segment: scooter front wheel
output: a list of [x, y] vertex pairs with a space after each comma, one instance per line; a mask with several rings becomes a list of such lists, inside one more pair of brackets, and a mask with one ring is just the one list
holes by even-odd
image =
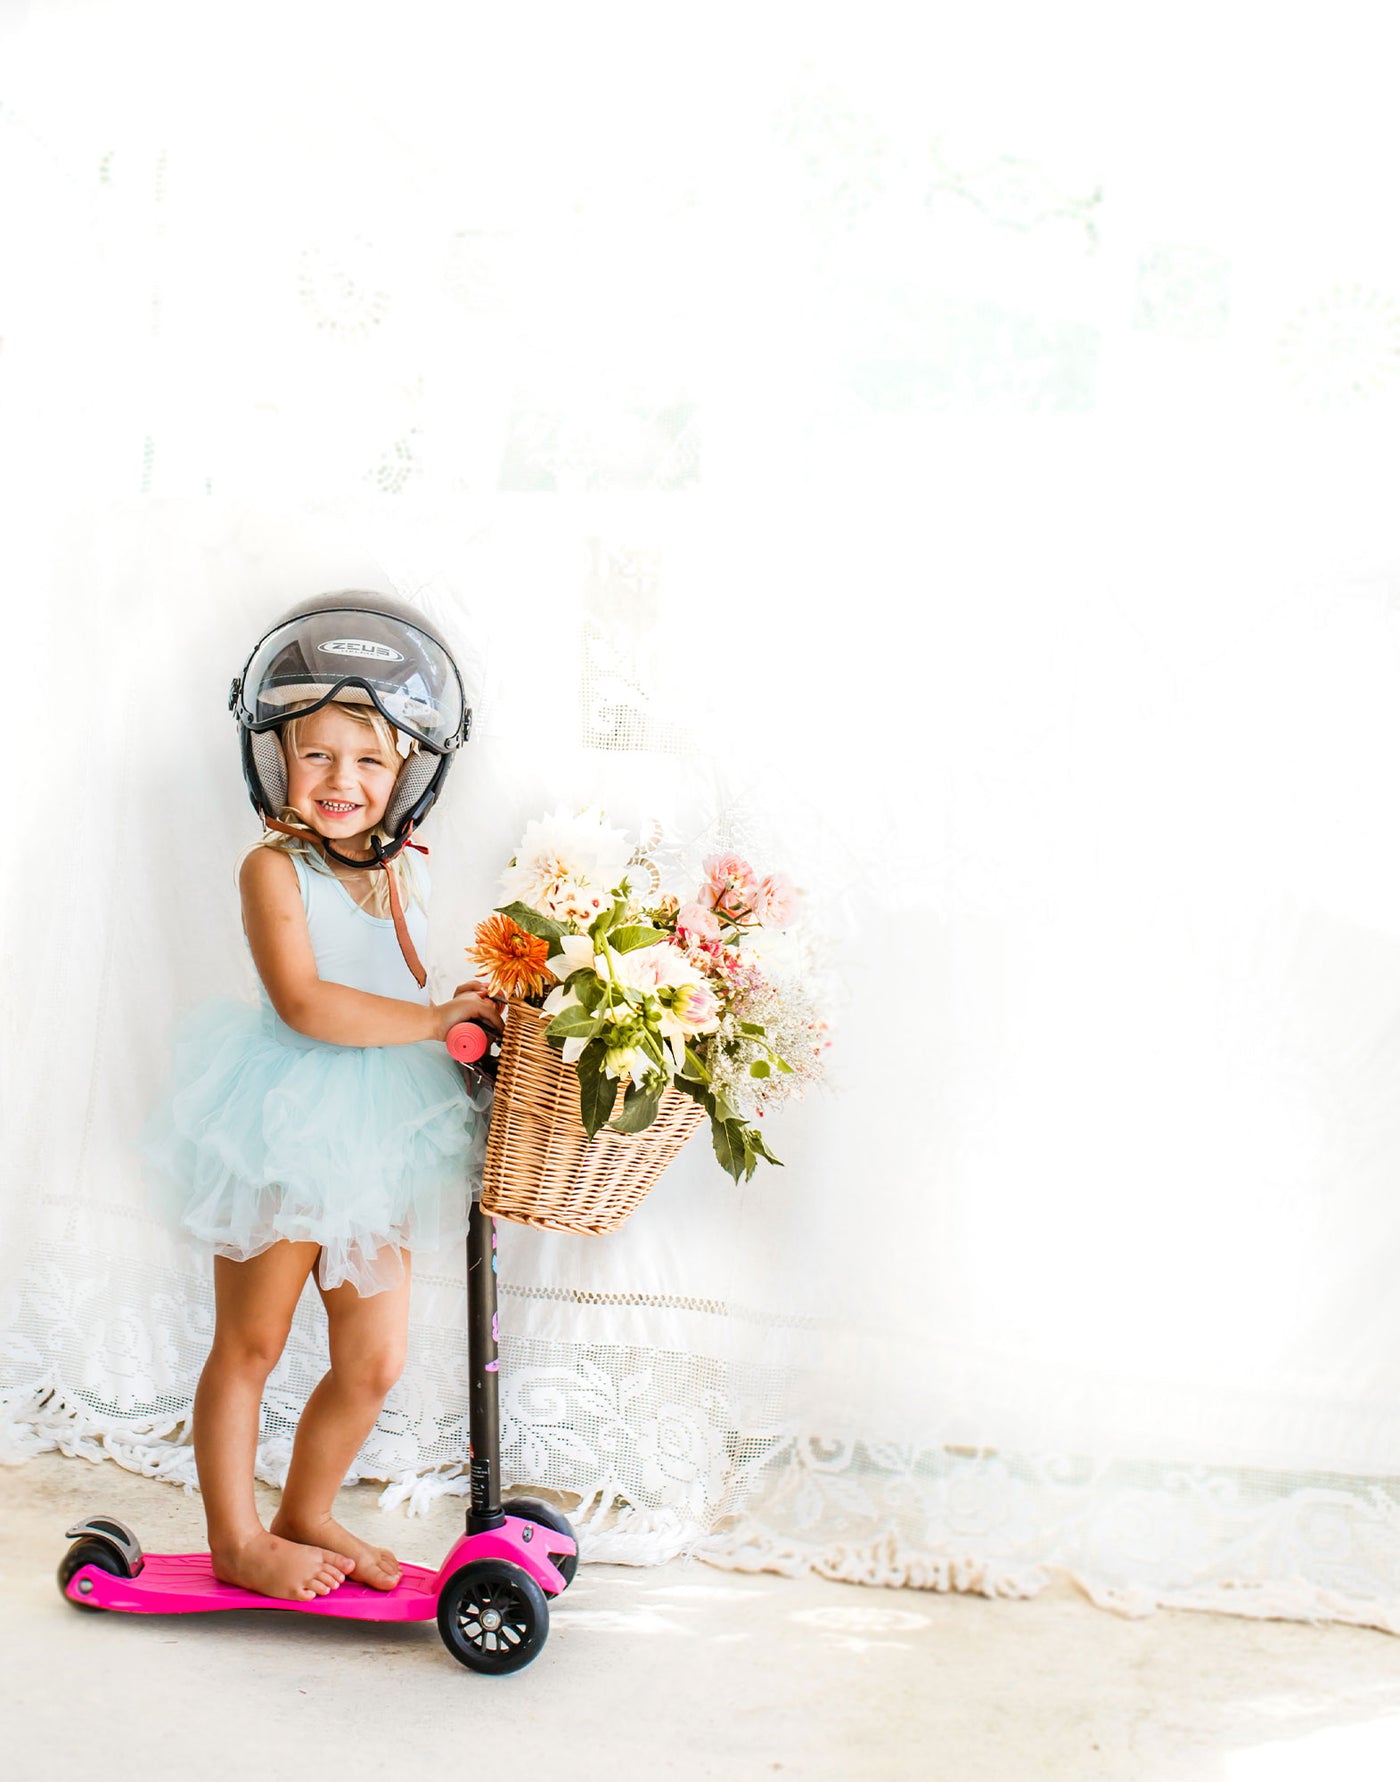
[[[505, 1513], [547, 1528], [574, 1541], [577, 1547], [577, 1539], [573, 1527], [563, 1513], [537, 1499], [517, 1498], [506, 1500], [502, 1506]], [[551, 1561], [561, 1573], [565, 1589], [571, 1584], [578, 1570], [579, 1560], [577, 1551], [572, 1554], [559, 1556]]]
[[462, 1567], [449, 1578], [439, 1598], [437, 1620], [442, 1639], [451, 1655], [468, 1668], [487, 1674], [503, 1674], [521, 1669], [536, 1656], [545, 1643], [548, 1630], [548, 1601], [542, 1589], [524, 1569], [504, 1560], [478, 1560]]
[[129, 1578], [133, 1574], [124, 1557], [109, 1543], [98, 1537], [89, 1536], [78, 1540], [66, 1553], [58, 1566], [57, 1574], [60, 1591], [75, 1608], [100, 1613], [101, 1605], [68, 1595], [68, 1587], [75, 1574], [85, 1566], [95, 1566], [115, 1576]]

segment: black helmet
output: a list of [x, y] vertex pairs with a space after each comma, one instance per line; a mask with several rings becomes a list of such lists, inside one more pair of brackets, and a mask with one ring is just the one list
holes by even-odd
[[[289, 719], [334, 701], [372, 703], [396, 729], [415, 739], [420, 747], [405, 760], [383, 820], [393, 838], [387, 847], [372, 841], [376, 865], [394, 857], [435, 802], [457, 749], [468, 739], [471, 718], [459, 672], [449, 650], [421, 613], [393, 597], [354, 590], [316, 596], [291, 608], [264, 633], [230, 687], [229, 704], [239, 726], [243, 772], [253, 806], [263, 820], [276, 828], [287, 790], [286, 772], [275, 732]], [[366, 864], [346, 859], [324, 844], [344, 864]]]

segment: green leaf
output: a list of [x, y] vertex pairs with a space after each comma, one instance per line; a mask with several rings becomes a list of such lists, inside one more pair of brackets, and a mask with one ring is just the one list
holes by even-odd
[[773, 1165], [783, 1167], [782, 1163], [768, 1148], [760, 1132], [751, 1126], [748, 1130], [748, 1144], [757, 1157], [761, 1157]]
[[715, 1117], [724, 1122], [730, 1122], [737, 1121], [740, 1117], [737, 1111], [729, 1100], [721, 1091], [713, 1095]]
[[608, 936], [608, 943], [616, 952], [623, 953], [656, 943], [664, 938], [661, 931], [647, 926], [631, 924], [613, 929]]
[[636, 1084], [629, 1083], [625, 1096], [622, 1114], [610, 1122], [608, 1129], [624, 1133], [637, 1133], [649, 1127], [656, 1117], [664, 1086], [653, 1090], [639, 1090]]
[[764, 1025], [750, 1022], [740, 1022], [738, 1026], [740, 1031], [746, 1035], [763, 1037], [765, 1033]]
[[619, 918], [620, 912], [617, 903], [603, 908], [590, 925], [588, 932], [594, 943], [595, 949], [600, 951], [605, 937], [609, 935], [610, 930]]
[[737, 1134], [731, 1134], [730, 1123], [723, 1121], [712, 1121], [712, 1141], [715, 1154], [721, 1165], [737, 1183], [744, 1164], [744, 1148]]
[[713, 1101], [705, 1084], [683, 1077], [676, 1077], [673, 1081], [676, 1088], [696, 1100], [713, 1119], [714, 1115]]
[[531, 934], [555, 943], [556, 948], [565, 931], [562, 926], [524, 903], [515, 902], [510, 905], [501, 907], [498, 912], [507, 915], [522, 929]]
[[546, 1031], [546, 1040], [561, 1040], [593, 1034], [596, 1024], [593, 1014], [585, 1008], [578, 1006], [569, 1006], [562, 1010], [552, 1021]]
[[684, 1068], [678, 1081], [682, 1078], [689, 1082], [710, 1083], [710, 1073], [692, 1045], [687, 1044], [684, 1050]]
[[595, 1041], [587, 1047], [577, 1062], [576, 1068], [580, 1084], [580, 1112], [582, 1123], [591, 1139], [606, 1123], [611, 1113], [618, 1085], [616, 1079], [606, 1076], [602, 1069], [607, 1047], [600, 1041]]
[[604, 995], [604, 986], [594, 973], [585, 970], [571, 975], [570, 982], [574, 994], [582, 1006], [590, 1011], [596, 1010]]
[[772, 1074], [770, 1065], [766, 1060], [760, 1059], [752, 1062], [749, 1067], [749, 1074], [755, 1078], [767, 1078]]

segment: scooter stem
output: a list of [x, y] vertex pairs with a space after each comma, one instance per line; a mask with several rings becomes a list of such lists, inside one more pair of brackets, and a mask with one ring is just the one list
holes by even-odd
[[500, 1488], [496, 1244], [495, 1222], [473, 1200], [468, 1231], [468, 1325], [470, 1388], [470, 1507], [467, 1519], [467, 1533], [472, 1535], [503, 1526], [505, 1519], [500, 1502]]

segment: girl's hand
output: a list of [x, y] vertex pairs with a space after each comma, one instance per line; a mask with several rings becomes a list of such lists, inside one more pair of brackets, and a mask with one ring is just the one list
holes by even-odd
[[474, 1021], [498, 1032], [504, 1029], [499, 1000], [490, 996], [485, 981], [475, 979], [456, 987], [453, 999], [445, 1003], [433, 1005], [434, 1014], [438, 1019], [439, 1026], [437, 1037], [444, 1040], [450, 1028], [460, 1022]]

